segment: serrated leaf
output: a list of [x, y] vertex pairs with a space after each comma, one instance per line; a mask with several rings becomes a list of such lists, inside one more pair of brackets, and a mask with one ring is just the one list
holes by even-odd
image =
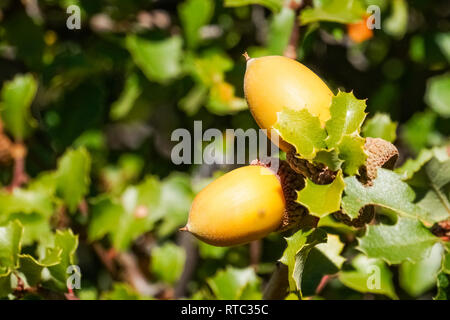
[[283, 0], [225, 0], [224, 4], [226, 8], [227, 7], [236, 7], [257, 4], [264, 6], [271, 10], [275, 12], [281, 10], [283, 4]]
[[320, 243], [315, 246], [317, 247], [312, 248], [310, 252], [304, 268], [302, 282], [302, 294], [305, 296], [309, 296], [314, 295], [317, 288], [323, 276], [337, 273], [346, 259], [340, 255], [345, 245], [340, 241], [338, 236], [336, 235], [329, 234], [326, 243]]
[[57, 192], [67, 205], [68, 209], [72, 212], [74, 212], [77, 206], [88, 192], [89, 192], [91, 159], [89, 154], [85, 148], [82, 147], [74, 150], [72, 149], [67, 150], [59, 160], [56, 174], [57, 184]]
[[342, 171], [339, 171], [332, 183], [325, 185], [318, 185], [313, 183], [310, 179], [306, 179], [304, 188], [296, 193], [298, 194], [297, 202], [301, 204], [307, 208], [310, 214], [321, 218], [327, 215], [340, 210], [341, 196], [345, 186]]
[[355, 23], [361, 20], [364, 14], [366, 14], [362, 2], [358, 0], [320, 0], [322, 1], [315, 0], [312, 8], [306, 8], [301, 12], [300, 19], [300, 23], [303, 25], [321, 21], [334, 22], [345, 24], [351, 23]]
[[359, 134], [363, 122], [366, 116], [365, 110], [366, 106], [365, 100], [360, 100], [355, 97], [352, 92], [348, 93], [339, 91], [337, 95], [332, 97], [332, 101], [330, 107], [330, 112], [331, 118], [326, 122], [325, 126], [328, 136], [326, 139], [326, 144], [329, 149], [337, 146], [345, 135]]
[[432, 247], [439, 239], [431, 234], [432, 233], [421, 224], [418, 220], [402, 217], [398, 217], [396, 225], [369, 225], [366, 233], [363, 237], [359, 238], [359, 249], [370, 257], [383, 259], [390, 264], [398, 264], [404, 261], [418, 262], [430, 254]]
[[405, 261], [400, 265], [399, 272], [399, 282], [401, 287], [412, 297], [418, 297], [435, 286], [437, 280], [437, 276], [441, 267], [441, 263], [444, 249], [440, 243], [436, 243], [432, 248], [428, 256], [415, 263]]
[[392, 279], [393, 277], [389, 269], [384, 262], [380, 259], [369, 258], [361, 254], [353, 258], [352, 265], [355, 269], [354, 271], [341, 271], [339, 274], [339, 280], [346, 286], [354, 290], [364, 293], [372, 293], [385, 295], [393, 299], [397, 299]]
[[302, 279], [304, 267], [308, 256], [312, 248], [318, 244], [328, 241], [326, 232], [321, 229], [309, 229], [307, 230], [298, 230], [293, 236], [286, 238], [287, 246], [282, 256], [279, 261], [288, 266], [288, 275], [290, 291], [299, 291], [302, 296], [301, 287]]
[[393, 122], [388, 114], [380, 113], [376, 113], [373, 117], [367, 120], [364, 124], [362, 131], [364, 137], [380, 138], [392, 143], [396, 140], [396, 136], [397, 122]]
[[210, 21], [214, 12], [214, 2], [211, 0], [189, 0], [184, 2], [178, 6], [178, 14], [182, 24], [188, 46], [190, 48], [196, 48], [201, 39], [200, 29], [205, 25], [207, 25]]
[[155, 81], [161, 83], [165, 83], [178, 76], [181, 71], [180, 61], [182, 56], [182, 39], [178, 36], [173, 36], [167, 39], [155, 41], [146, 39], [135, 35], [128, 35], [126, 38], [126, 46], [136, 64], [143, 72], [149, 80]]
[[449, 197], [450, 179], [450, 159], [445, 151], [444, 157], [440, 155], [440, 149], [423, 150], [415, 160], [409, 160], [398, 170], [402, 175], [405, 181], [411, 185], [417, 193], [419, 200], [416, 205], [421, 208], [423, 212], [419, 217], [424, 221], [431, 224], [450, 218], [450, 201]]
[[[72, 230], [68, 229], [63, 231], [59, 230], [56, 231], [53, 250], [47, 252], [52, 252], [52, 254], [56, 254], [57, 251], [60, 256], [59, 263], [48, 267], [50, 273], [54, 279], [61, 283], [62, 287], [65, 288], [66, 286], [66, 279], [70, 276], [67, 272], [67, 268], [71, 265], [75, 265], [75, 253], [78, 246], [78, 235], [73, 234]], [[49, 264], [55, 258], [51, 255], [48, 255], [44, 261]]]
[[395, 169], [394, 171], [399, 174], [402, 178], [404, 180], [408, 180], [412, 178], [414, 174], [420, 170], [424, 164], [428, 162], [432, 157], [433, 155], [433, 151], [428, 149], [423, 149], [415, 159], [408, 159], [402, 166]]
[[314, 159], [315, 164], [316, 163], [320, 163], [326, 165], [329, 169], [333, 171], [337, 171], [341, 168], [344, 161], [340, 159], [337, 150], [333, 148], [334, 149], [328, 150], [320, 150], [316, 155]]
[[356, 175], [361, 167], [366, 163], [367, 155], [364, 150], [365, 139], [356, 134], [351, 135], [344, 135], [339, 143], [337, 147], [339, 158], [343, 160], [342, 168], [345, 173], [350, 176]]
[[367, 205], [375, 205], [387, 208], [396, 212], [402, 215], [414, 217], [423, 215], [423, 210], [414, 203], [415, 194], [411, 187], [401, 180], [400, 176], [389, 170], [382, 168], [378, 169], [377, 177], [373, 182], [372, 186], [366, 187], [359, 182], [354, 176], [345, 178], [345, 194], [342, 200], [342, 210], [353, 219], [358, 217], [360, 209]]
[[42, 272], [44, 268], [58, 264], [60, 261], [60, 257], [55, 255], [55, 256], [45, 259], [47, 260], [42, 262], [37, 260], [30, 255], [26, 254], [21, 254], [19, 261], [20, 266], [18, 269], [24, 276], [25, 274], [27, 284], [32, 287], [36, 285], [41, 282], [42, 278]]
[[16, 140], [22, 140], [27, 137], [31, 130], [36, 125], [36, 121], [31, 117], [30, 107], [37, 90], [37, 82], [31, 74], [27, 74], [25, 75], [18, 75], [12, 80], [5, 83], [2, 89], [1, 94], [0, 113], [2, 121], [7, 131], [11, 133]]
[[150, 269], [153, 274], [161, 280], [167, 283], [172, 285], [176, 283], [180, 276], [183, 270], [186, 258], [186, 253], [184, 249], [170, 242], [166, 242], [162, 246], [152, 249], [151, 256], [151, 264]]
[[278, 120], [274, 127], [278, 132], [279, 135], [287, 142], [294, 146], [298, 154], [300, 154], [302, 158], [312, 160], [320, 149], [326, 148], [325, 140], [327, 136], [325, 131], [321, 126], [319, 118], [310, 114], [305, 108], [297, 111], [289, 109], [285, 109], [278, 113]]
[[[253, 268], [239, 269], [231, 267], [227, 267], [227, 268], [216, 273], [216, 275], [211, 278], [207, 279], [207, 282], [217, 299], [224, 300], [237, 300], [242, 299], [246, 288], [250, 287], [254, 289], [255, 287], [260, 285], [260, 281], [256, 275]], [[249, 295], [248, 291], [246, 294]]]
[[0, 226], [0, 273], [7, 272], [8, 269], [12, 270], [18, 267], [18, 256], [21, 250], [21, 240], [23, 232], [23, 227], [17, 220], [9, 222], [6, 226]]

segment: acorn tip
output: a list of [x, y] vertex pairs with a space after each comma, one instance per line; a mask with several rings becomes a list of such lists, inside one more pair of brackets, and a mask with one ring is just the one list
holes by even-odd
[[181, 228], [179, 228], [179, 231], [189, 231], [188, 227], [186, 226], [188, 225], [185, 226]]
[[246, 60], [247, 61], [249, 61], [251, 59], [247, 52], [245, 52], [242, 54]]

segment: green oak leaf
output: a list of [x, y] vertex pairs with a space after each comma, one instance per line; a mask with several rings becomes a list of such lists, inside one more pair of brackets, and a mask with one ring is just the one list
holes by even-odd
[[440, 273], [437, 278], [437, 286], [438, 290], [436, 296], [432, 299], [437, 300], [450, 300], [450, 277], [449, 275], [444, 273]]
[[436, 243], [429, 254], [421, 260], [415, 263], [409, 261], [405, 261], [400, 265], [399, 272], [399, 282], [401, 287], [412, 297], [418, 297], [435, 286], [437, 280], [437, 276], [441, 268], [441, 263], [444, 249], [440, 243]]
[[140, 294], [133, 288], [128, 284], [126, 283], [118, 282], [113, 284], [113, 287], [111, 291], [106, 292], [102, 293], [101, 298], [101, 300], [150, 300], [151, 298]]
[[376, 113], [373, 117], [367, 120], [364, 124], [362, 131], [364, 137], [380, 138], [392, 143], [396, 140], [396, 136], [397, 122], [393, 122], [388, 114], [380, 113]]
[[450, 73], [438, 76], [428, 79], [427, 88], [425, 95], [425, 99], [428, 105], [436, 112], [441, 116], [446, 118], [450, 118]]
[[430, 160], [423, 165], [421, 169], [416, 171], [406, 182], [412, 185], [417, 194], [420, 199], [417, 204], [425, 213], [420, 216], [424, 221], [431, 224], [437, 222], [450, 218], [450, 157], [441, 162], [435, 155]]
[[55, 258], [52, 254], [56, 254], [60, 256], [59, 263], [48, 267], [51, 275], [57, 282], [60, 287], [66, 289], [66, 280], [71, 275], [67, 272], [67, 268], [71, 265], [74, 265], [76, 257], [75, 256], [76, 250], [78, 246], [78, 235], [73, 234], [72, 230], [68, 229], [63, 231], [57, 229], [54, 239], [54, 245], [52, 249], [47, 251], [47, 257], [43, 260], [47, 263], [53, 262]]
[[227, 267], [226, 269], [218, 272], [212, 277], [206, 280], [209, 286], [217, 299], [224, 300], [236, 300], [248, 298], [261, 299], [261, 294], [256, 290], [260, 285], [260, 280], [255, 273], [254, 268], [238, 269], [231, 267]]
[[125, 117], [131, 110], [142, 92], [139, 80], [139, 76], [135, 73], [133, 73], [127, 77], [124, 87], [118, 99], [111, 105], [110, 114], [112, 120], [118, 120]]
[[421, 169], [423, 165], [429, 161], [433, 156], [433, 151], [428, 149], [423, 149], [415, 159], [408, 159], [403, 165], [393, 170], [401, 176], [403, 180], [408, 180], [412, 178], [416, 172], [417, 172]]
[[6, 273], [8, 269], [12, 270], [18, 267], [18, 262], [19, 256], [21, 249], [21, 242], [23, 231], [23, 227], [19, 221], [15, 220], [10, 222], [5, 226], [0, 226], [0, 273]]
[[115, 231], [119, 225], [120, 218], [123, 213], [124, 215], [124, 209], [120, 203], [111, 198], [107, 196], [102, 196], [91, 200], [90, 213], [90, 221], [88, 227], [88, 236], [90, 241], [92, 241], [100, 239], [107, 234]]
[[415, 263], [419, 262], [430, 254], [433, 246], [439, 239], [432, 234], [429, 230], [425, 228], [419, 220], [402, 217], [398, 217], [396, 225], [369, 225], [366, 233], [363, 237], [359, 238], [359, 245], [358, 249], [365, 253], [369, 257], [382, 259], [391, 264], [398, 264], [404, 261], [409, 261]]
[[[172, 173], [161, 182], [161, 199], [158, 208], [161, 212], [161, 222], [156, 231], [159, 236], [162, 237], [168, 236], [186, 223], [189, 212], [194, 196], [191, 187], [191, 179], [188, 174], [178, 173]], [[177, 199], [177, 201], [173, 201], [173, 199]]]
[[58, 167], [56, 173], [57, 194], [62, 198], [71, 212], [74, 212], [78, 205], [87, 194], [89, 190], [90, 178], [91, 159], [89, 154], [85, 148], [83, 147], [76, 149], [68, 149], [58, 161]]
[[337, 147], [339, 158], [343, 160], [343, 165], [342, 163], [343, 170], [347, 175], [352, 176], [357, 174], [361, 166], [365, 164], [368, 155], [364, 152], [365, 139], [356, 134], [351, 135], [344, 135], [339, 143]]
[[381, 259], [369, 258], [362, 254], [360, 254], [353, 259], [351, 264], [355, 270], [349, 271], [341, 271], [338, 276], [340, 281], [346, 286], [354, 290], [364, 293], [372, 293], [385, 295], [393, 299], [398, 299], [398, 298], [395, 292], [392, 273], [387, 266]]
[[297, 192], [298, 195], [297, 202], [301, 204], [307, 208], [310, 214], [321, 218], [334, 212], [339, 211], [341, 202], [341, 197], [345, 186], [342, 171], [339, 171], [332, 183], [324, 185], [318, 185], [314, 183], [309, 179], [306, 179], [305, 186], [303, 189]]
[[37, 82], [31, 74], [24, 75], [18, 75], [11, 81], [5, 83], [1, 91], [0, 114], [3, 123], [7, 131], [11, 133], [16, 140], [22, 140], [28, 136], [32, 128], [36, 126], [36, 121], [31, 117], [30, 107], [37, 91]]
[[344, 161], [343, 160], [339, 158], [339, 154], [335, 148], [334, 148], [330, 150], [322, 150], [318, 151], [314, 159], [315, 164], [316, 163], [320, 163], [326, 165], [330, 170], [337, 171], [341, 168]]
[[184, 31], [187, 44], [189, 48], [196, 48], [200, 42], [201, 38], [200, 30], [204, 25], [208, 25], [214, 13], [214, 1], [210, 0], [189, 0], [184, 2], [178, 6], [178, 14]]
[[161, 194], [160, 181], [154, 177], [148, 177], [141, 183], [135, 186], [129, 186], [123, 193], [121, 197], [121, 204], [124, 209], [120, 217], [117, 227], [113, 230], [111, 234], [113, 246], [118, 250], [123, 251], [127, 249], [131, 242], [143, 233], [152, 229], [156, 221], [162, 217], [162, 212], [159, 208]]
[[11, 193], [4, 191], [0, 191], [0, 222], [9, 219], [10, 215], [15, 213], [30, 214], [36, 213], [37, 214], [47, 218], [53, 214], [54, 210], [53, 198], [40, 190], [39, 191], [16, 188]]
[[297, 111], [289, 109], [285, 109], [278, 113], [278, 120], [274, 127], [283, 139], [295, 147], [297, 152], [302, 158], [310, 160], [314, 158], [317, 152], [321, 149], [326, 148], [325, 140], [326, 136], [326, 131], [322, 128], [318, 117], [311, 115], [305, 108]]
[[272, 11], [277, 12], [282, 9], [283, 5], [283, 0], [225, 0], [224, 4], [226, 8], [227, 7], [234, 7], [245, 6], [255, 4], [261, 5], [266, 7]]
[[394, 211], [401, 215], [415, 217], [423, 215], [423, 210], [414, 203], [415, 193], [409, 185], [402, 181], [399, 175], [387, 169], [378, 169], [377, 177], [373, 182], [372, 186], [366, 187], [359, 182], [354, 176], [345, 178], [345, 187], [344, 191], [345, 195], [342, 199], [342, 210], [353, 219], [359, 217], [359, 210], [366, 205], [374, 205], [384, 207]]
[[126, 38], [126, 46], [136, 64], [143, 72], [148, 79], [154, 81], [164, 84], [178, 76], [181, 71], [180, 61], [182, 57], [182, 48], [183, 42], [181, 36], [175, 36], [162, 40], [150, 40], [134, 35], [128, 35]]
[[289, 42], [290, 37], [292, 28], [293, 28], [296, 16], [295, 10], [288, 7], [284, 6], [281, 11], [273, 15], [270, 23], [268, 35], [267, 46], [269, 52], [273, 55], [283, 55], [284, 52]]
[[366, 13], [365, 11], [363, 2], [359, 0], [313, 0], [313, 7], [309, 7], [302, 10], [300, 16], [300, 23], [304, 25], [322, 21], [329, 22], [335, 22], [345, 24], [359, 22]]
[[18, 269], [18, 271], [25, 275], [27, 284], [32, 287], [35, 286], [42, 281], [42, 273], [44, 268], [57, 265], [60, 261], [60, 256], [56, 255], [49, 257], [43, 261], [38, 261], [32, 256], [28, 254], [21, 254], [19, 258], [19, 262], [20, 266]]
[[[12, 274], [10, 270], [5, 271], [4, 273], [0, 272], [0, 298], [4, 298], [8, 296], [12, 291], [11, 280], [11, 274]], [[0, 270], [1, 272], [1, 268]]]
[[324, 275], [336, 274], [342, 266], [345, 260], [345, 258], [340, 255], [345, 245], [339, 240], [339, 236], [331, 234], [327, 235], [327, 242], [317, 244], [310, 252], [304, 268], [301, 286], [302, 288], [302, 294], [305, 296], [313, 296]]
[[285, 238], [287, 243], [287, 246], [282, 256], [279, 261], [288, 266], [288, 275], [290, 291], [299, 292], [302, 296], [301, 287], [304, 267], [311, 249], [320, 243], [323, 243], [327, 241], [327, 235], [325, 231], [321, 229], [309, 229], [305, 230], [300, 230], [290, 237]]
[[331, 118], [326, 122], [325, 126], [328, 136], [326, 139], [326, 144], [329, 149], [337, 146], [345, 135], [359, 134], [361, 126], [366, 116], [365, 110], [366, 106], [365, 100], [360, 100], [355, 97], [352, 92], [348, 93], [339, 91], [337, 95], [333, 96], [330, 108], [330, 112]]
[[166, 242], [162, 245], [151, 250], [151, 262], [150, 269], [153, 274], [160, 279], [166, 283], [173, 285], [179, 278], [183, 270], [186, 257], [186, 253], [184, 249], [170, 242]]

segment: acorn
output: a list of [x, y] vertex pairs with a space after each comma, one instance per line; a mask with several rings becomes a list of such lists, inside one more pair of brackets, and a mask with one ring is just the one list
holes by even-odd
[[190, 209], [187, 225], [180, 230], [190, 232], [202, 241], [215, 246], [230, 246], [244, 244], [265, 237], [271, 232], [285, 230], [298, 224], [307, 213], [307, 209], [295, 202], [296, 196], [296, 189], [304, 188], [304, 178], [293, 171], [286, 162], [281, 162], [280, 167], [276, 172], [268, 166], [257, 161], [249, 165], [230, 171], [205, 187], [195, 198]]
[[[269, 137], [277, 144], [276, 138], [274, 140], [270, 130], [277, 121], [277, 113], [286, 108], [297, 110], [306, 108], [311, 114], [318, 117], [323, 127], [326, 121], [330, 118], [330, 106], [333, 93], [321, 79], [315, 73], [305, 66], [297, 61], [283, 56], [268, 56], [257, 58], [251, 58], [245, 53], [247, 65], [244, 81], [244, 93], [251, 112], [258, 125], [263, 129], [267, 129]], [[288, 151], [292, 146], [278, 137], [278, 146], [284, 151]]]

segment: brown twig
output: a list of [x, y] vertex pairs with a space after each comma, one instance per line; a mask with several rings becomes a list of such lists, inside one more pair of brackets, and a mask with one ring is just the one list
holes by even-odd
[[251, 242], [249, 246], [250, 246], [250, 265], [256, 270], [259, 264], [262, 252], [262, 240], [257, 240], [252, 242]]
[[285, 298], [287, 294], [289, 285], [288, 278], [288, 267], [280, 262], [277, 262], [276, 269], [273, 273], [263, 292], [263, 299], [268, 300], [281, 300]]
[[[283, 54], [287, 57], [293, 59], [297, 59], [297, 50], [298, 44], [300, 37], [300, 30], [299, 18], [295, 17], [293, 26], [290, 37], [289, 42]], [[300, 11], [306, 6], [308, 1], [304, 0], [290, 0], [288, 7], [295, 11], [297, 16]]]
[[11, 191], [15, 188], [19, 187], [28, 181], [28, 177], [25, 171], [25, 160], [27, 152], [26, 146], [20, 141], [11, 146], [11, 155], [14, 161], [14, 165], [13, 176], [11, 183], [8, 188], [9, 191]]
[[179, 232], [177, 235], [177, 241], [180, 246], [185, 249], [186, 255], [186, 260], [184, 268], [181, 276], [176, 285], [174, 294], [175, 298], [179, 298], [186, 295], [187, 287], [188, 284], [194, 274], [197, 265], [198, 259], [198, 252], [196, 242], [194, 237], [190, 233], [186, 232]]

